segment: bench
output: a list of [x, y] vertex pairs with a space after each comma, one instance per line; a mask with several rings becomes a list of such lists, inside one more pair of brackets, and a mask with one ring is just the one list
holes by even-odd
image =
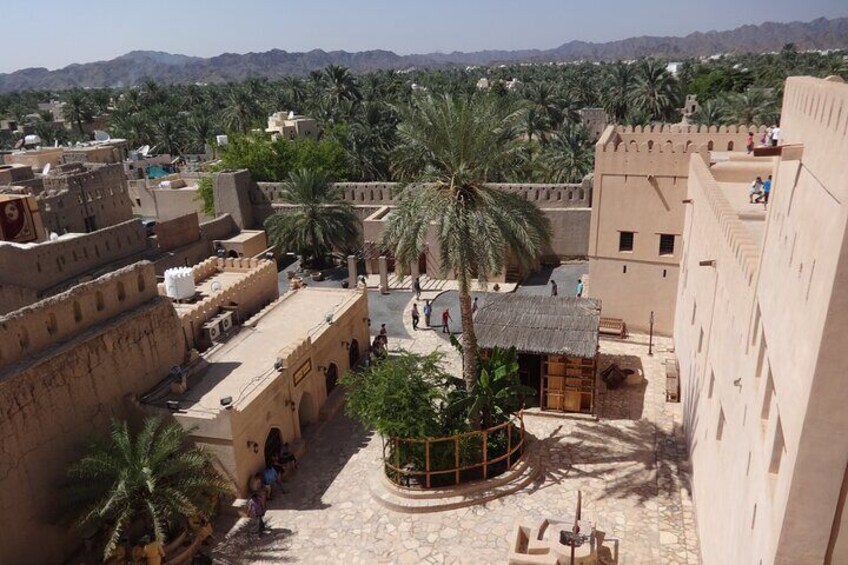
[[666, 400], [669, 402], [679, 402], [679, 370], [675, 359], [670, 359], [666, 361]]
[[599, 325], [599, 333], [605, 335], [612, 335], [621, 338], [627, 337], [626, 323], [621, 319], [601, 317]]

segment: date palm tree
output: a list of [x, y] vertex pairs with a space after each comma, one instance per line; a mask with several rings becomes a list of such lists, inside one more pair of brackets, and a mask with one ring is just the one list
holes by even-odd
[[550, 237], [549, 223], [538, 208], [516, 195], [499, 190], [486, 183], [502, 180], [519, 161], [519, 146], [516, 142], [519, 115], [494, 98], [456, 98], [446, 95], [442, 97], [423, 96], [416, 98], [412, 106], [401, 110], [401, 122], [398, 128], [399, 143], [393, 154], [393, 171], [407, 185], [401, 192], [399, 205], [389, 218], [384, 234], [384, 245], [391, 250], [400, 265], [408, 265], [418, 261], [428, 233], [433, 225], [441, 252], [440, 267], [443, 272], [454, 272], [459, 285], [464, 366], [463, 377], [469, 390], [476, 384], [478, 347], [472, 319], [471, 282], [473, 277], [483, 280], [503, 270], [509, 253], [523, 266], [529, 267]]
[[602, 104], [610, 119], [620, 124], [628, 114], [629, 106], [629, 101], [635, 82], [633, 66], [631, 65], [619, 62], [612, 66], [608, 72], [605, 88], [601, 96], [602, 100]]
[[227, 128], [243, 133], [248, 132], [253, 122], [259, 115], [261, 111], [258, 101], [254, 99], [246, 88], [239, 86], [232, 88], [229, 92], [222, 113], [222, 120]]
[[728, 94], [723, 100], [722, 109], [727, 121], [736, 124], [751, 124], [755, 125], [775, 123], [778, 112], [777, 104], [770, 91], [760, 88], [749, 88], [745, 92]]
[[692, 118], [693, 122], [698, 125], [715, 126], [723, 124], [725, 120], [724, 110], [721, 104], [714, 100], [706, 100], [693, 115]]
[[83, 123], [90, 123], [93, 118], [94, 113], [94, 109], [90, 99], [84, 91], [80, 90], [73, 90], [68, 93], [63, 110], [64, 118], [76, 126], [80, 135], [84, 135]]
[[291, 205], [291, 209], [268, 217], [264, 222], [271, 243], [281, 249], [294, 251], [303, 257], [304, 261], [320, 267], [328, 255], [334, 250], [348, 251], [353, 249], [359, 237], [359, 221], [350, 205], [344, 201], [340, 190], [330, 183], [326, 175], [318, 172], [302, 169], [290, 173], [280, 198], [283, 203]]
[[583, 177], [592, 171], [594, 162], [594, 153], [592, 144], [590, 144], [588, 131], [579, 123], [565, 123], [552, 137], [543, 152], [542, 159], [549, 180], [553, 182], [565, 182], [572, 183], [581, 181]]
[[635, 87], [632, 92], [630, 99], [634, 111], [646, 113], [652, 120], [663, 121], [668, 121], [672, 119], [675, 112], [681, 105], [679, 87], [676, 79], [672, 76], [661, 62], [651, 59], [642, 62], [638, 68], [636, 75]]
[[132, 433], [125, 422], [112, 421], [110, 439], [92, 444], [84, 457], [69, 467], [68, 503], [79, 510], [78, 525], [83, 529], [106, 529], [104, 561], [114, 554], [121, 536], [130, 528], [142, 527], [163, 544], [168, 528], [180, 525], [200, 512], [207, 511], [211, 495], [231, 492], [231, 484], [212, 467], [210, 455], [206, 451], [190, 445], [188, 434], [178, 422], [166, 423], [158, 418], [148, 418], [138, 433]]

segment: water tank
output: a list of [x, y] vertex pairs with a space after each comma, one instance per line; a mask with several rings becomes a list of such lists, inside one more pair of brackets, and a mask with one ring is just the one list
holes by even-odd
[[42, 141], [41, 139], [38, 135], [32, 134], [28, 135], [26, 135], [24, 139], [24, 145], [37, 145], [41, 143]]
[[226, 135], [216, 135], [216, 141], [218, 146], [227, 146], [228, 144], [228, 136]]
[[191, 298], [195, 293], [195, 284], [192, 269], [188, 267], [178, 267], [169, 269], [164, 272], [166, 295], [170, 298], [179, 300]]

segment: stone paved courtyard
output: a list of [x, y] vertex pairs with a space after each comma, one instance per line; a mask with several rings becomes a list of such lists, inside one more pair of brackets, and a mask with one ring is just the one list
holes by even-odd
[[[619, 564], [699, 564], [699, 551], [684, 462], [685, 450], [681, 427], [681, 405], [666, 403], [664, 364], [668, 342], [659, 339], [653, 357], [647, 356], [647, 336], [635, 335], [626, 341], [602, 340], [600, 369], [613, 361], [644, 374], [645, 382], [606, 392], [602, 383], [599, 398], [600, 420], [571, 417], [525, 416], [527, 431], [541, 444], [542, 474], [533, 484], [516, 493], [483, 505], [430, 514], [403, 514], [386, 510], [370, 497], [369, 478], [380, 472], [381, 440], [341, 414], [307, 432], [308, 450], [286, 493], [270, 502], [267, 518], [272, 530], [260, 536], [240, 529], [219, 532], [214, 556], [217, 563], [343, 563], [347, 564], [440, 563], [506, 564], [515, 522], [570, 516], [574, 511], [578, 489], [582, 490], [584, 515], [619, 543]], [[434, 331], [404, 328], [411, 339], [395, 339], [389, 346], [427, 352], [439, 347], [447, 355], [452, 370], [458, 370], [458, 357]]]

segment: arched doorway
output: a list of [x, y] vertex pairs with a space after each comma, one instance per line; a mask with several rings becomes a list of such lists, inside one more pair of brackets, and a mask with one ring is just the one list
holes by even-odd
[[264, 453], [265, 462], [266, 466], [270, 465], [272, 455], [280, 453], [283, 442], [281, 433], [278, 428], [274, 427], [269, 432], [265, 440]]
[[325, 375], [326, 391], [328, 396], [336, 387], [338, 383], [338, 371], [337, 367], [335, 363], [330, 363]]
[[238, 252], [234, 250], [230, 250], [228, 253], [228, 257], [233, 258], [239, 258], [239, 254]]
[[354, 369], [358, 364], [360, 355], [359, 352], [359, 345], [357, 339], [352, 339], [350, 343], [349, 350], [349, 368]]
[[302, 435], [307, 426], [315, 421], [317, 416], [316, 412], [315, 403], [310, 393], [304, 392], [298, 405], [298, 416], [301, 433]]

